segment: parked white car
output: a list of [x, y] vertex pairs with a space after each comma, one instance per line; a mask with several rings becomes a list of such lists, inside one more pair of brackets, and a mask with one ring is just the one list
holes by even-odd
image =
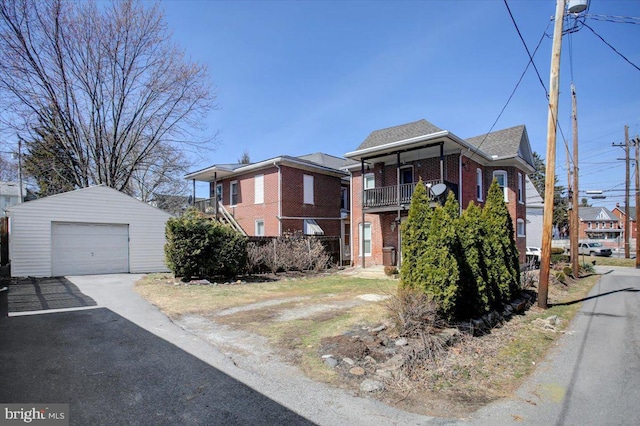
[[612, 255], [612, 251], [610, 248], [604, 247], [602, 243], [598, 242], [581, 242], [578, 246], [578, 252], [580, 255], [603, 256], [608, 257]]
[[541, 252], [540, 248], [536, 247], [527, 247], [526, 250], [526, 257], [527, 263], [533, 263], [534, 265], [535, 266], [539, 266], [541, 257]]

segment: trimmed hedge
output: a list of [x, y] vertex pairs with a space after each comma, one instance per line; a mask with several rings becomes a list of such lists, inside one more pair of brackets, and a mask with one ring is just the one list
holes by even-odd
[[181, 277], [185, 282], [194, 277], [218, 277], [231, 278], [245, 270], [247, 261], [247, 238], [235, 230], [192, 209], [186, 212], [183, 216], [169, 219], [166, 226], [166, 235], [165, 256], [167, 265], [177, 277]]

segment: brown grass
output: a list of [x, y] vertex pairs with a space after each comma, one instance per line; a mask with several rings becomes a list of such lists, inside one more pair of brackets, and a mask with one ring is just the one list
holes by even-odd
[[[338, 386], [355, 387], [358, 383], [341, 375], [334, 369], [327, 367], [320, 358], [323, 340], [382, 323], [392, 324], [386, 301], [370, 302], [357, 297], [366, 294], [389, 295], [396, 293], [397, 280], [356, 278], [340, 275], [329, 275], [250, 284], [228, 285], [186, 285], [167, 275], [148, 275], [136, 285], [136, 290], [172, 318], [193, 314], [202, 316], [212, 321], [266, 337], [274, 350], [287, 362], [298, 365], [310, 378]], [[407, 410], [448, 417], [462, 416], [491, 401], [512, 394], [543, 358], [580, 307], [580, 303], [566, 306], [554, 306], [544, 311], [534, 307], [523, 315], [517, 316], [482, 337], [466, 337], [438, 357], [415, 358], [421, 367], [412, 369], [411, 374], [387, 386], [387, 391], [380, 396], [386, 402]], [[569, 279], [566, 285], [558, 284], [550, 286], [550, 304], [583, 298], [598, 280], [596, 275], [576, 281]], [[535, 320], [557, 314], [561, 321], [557, 332], [543, 330], [535, 325]], [[298, 316], [290, 314], [307, 311], [307, 315]], [[223, 315], [219, 314], [230, 308], [237, 308]], [[316, 309], [325, 305], [332, 308]]]

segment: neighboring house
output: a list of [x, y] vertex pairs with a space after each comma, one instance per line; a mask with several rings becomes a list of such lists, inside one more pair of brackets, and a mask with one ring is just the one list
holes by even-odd
[[[620, 206], [620, 204], [616, 202], [616, 207], [612, 210], [612, 214], [616, 216], [619, 220], [619, 226], [623, 231], [620, 238], [624, 239], [624, 229], [626, 214], [626, 210], [624, 206]], [[636, 211], [636, 207], [629, 207], [629, 216], [630, 230], [629, 239], [633, 240], [637, 234]]]
[[49, 277], [54, 276], [117, 273], [139, 273], [169, 271], [164, 262], [165, 226], [171, 215], [125, 194], [104, 186], [95, 186], [42, 198], [13, 206], [8, 209], [10, 225], [9, 250], [12, 276]]
[[623, 230], [619, 218], [607, 208], [603, 207], [579, 207], [579, 239], [608, 239], [615, 240], [623, 235]]
[[544, 201], [541, 196], [527, 175], [525, 180], [526, 204], [526, 243], [527, 247], [541, 247], [542, 243]]
[[26, 185], [23, 184], [22, 195], [22, 199], [20, 199], [20, 188], [19, 183], [15, 182], [4, 181], [0, 181], [0, 217], [5, 217], [7, 208], [25, 201], [27, 196], [27, 192]]
[[345, 159], [322, 153], [318, 153], [297, 157], [285, 155], [250, 164], [217, 164], [184, 176], [188, 180], [208, 182], [210, 186], [210, 199], [196, 204], [204, 211], [230, 217], [248, 236], [279, 236], [289, 233], [302, 233], [308, 235], [340, 236], [343, 242], [343, 252], [349, 253], [349, 186], [348, 173], [339, 169], [348, 163]]
[[465, 140], [424, 120], [374, 131], [352, 152], [346, 153], [345, 157], [356, 162], [347, 167], [351, 174], [352, 213], [352, 257], [354, 264], [365, 266], [401, 261], [401, 253], [394, 257], [391, 253], [398, 252], [401, 245], [400, 224], [407, 216], [413, 190], [419, 178], [430, 188], [442, 188], [441, 184], [454, 193], [462, 209], [472, 203], [483, 205], [491, 182], [495, 178], [504, 191], [504, 198], [513, 221], [516, 242], [520, 255], [520, 262], [525, 263], [526, 241], [526, 199], [525, 176], [534, 171], [533, 158], [525, 126], [519, 126], [483, 135]]

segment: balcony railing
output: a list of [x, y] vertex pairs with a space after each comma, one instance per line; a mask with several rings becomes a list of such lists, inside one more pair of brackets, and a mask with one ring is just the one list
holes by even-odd
[[[410, 204], [417, 183], [411, 183], [399, 185], [387, 186], [378, 188], [366, 189], [364, 192], [364, 208], [371, 208], [397, 206]], [[429, 181], [422, 181], [428, 187], [429, 187], [442, 182], [439, 180], [433, 180]]]

